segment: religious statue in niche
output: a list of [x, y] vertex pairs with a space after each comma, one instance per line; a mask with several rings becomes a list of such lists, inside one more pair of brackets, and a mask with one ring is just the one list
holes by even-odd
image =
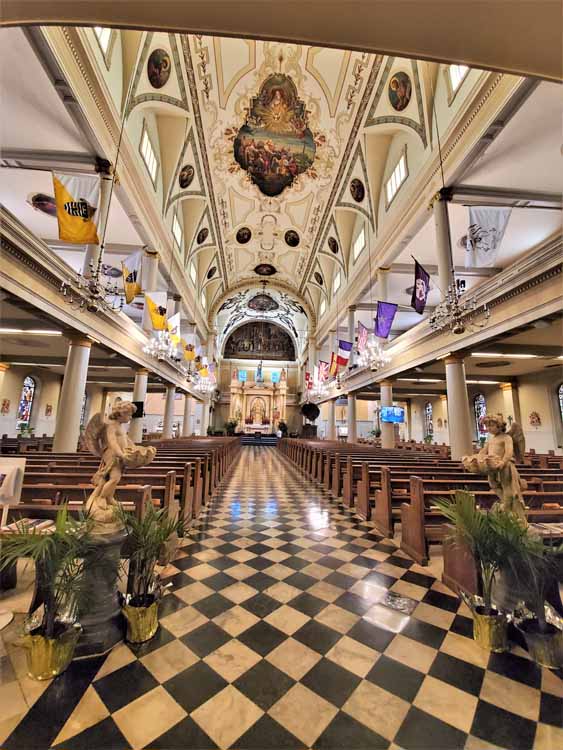
[[171, 62], [169, 54], [165, 49], [155, 49], [150, 54], [147, 65], [147, 75], [152, 86], [157, 89], [161, 88], [166, 84], [169, 79], [171, 70]]
[[292, 341], [288, 333], [278, 326], [272, 323], [259, 321], [253, 321], [243, 325], [232, 333], [226, 342], [224, 356], [233, 358], [254, 359], [289, 360], [295, 360], [295, 349]]
[[409, 104], [412, 94], [412, 85], [409, 76], [403, 72], [396, 72], [389, 81], [388, 91], [389, 99], [392, 107], [397, 111], [403, 111]]
[[491, 488], [498, 495], [500, 502], [500, 506], [504, 511], [513, 513], [526, 523], [525, 508], [522, 492], [527, 488], [527, 482], [520, 477], [515, 465], [513, 438], [506, 431], [506, 423], [502, 415], [486, 415], [484, 421], [489, 437], [483, 448], [475, 455], [462, 457], [462, 464], [468, 472], [486, 474]]
[[157, 450], [152, 446], [147, 447], [135, 445], [129, 438], [123, 427], [129, 422], [136, 411], [136, 406], [131, 402], [116, 399], [108, 420], [105, 420], [102, 413], [97, 414], [88, 422], [83, 439], [85, 446], [95, 455], [101, 458], [100, 466], [92, 478], [92, 484], [96, 487], [86, 502], [86, 512], [94, 521], [94, 533], [105, 534], [115, 533], [122, 528], [114, 513], [117, 502], [114, 495], [116, 489], [126, 468], [139, 468], [152, 462]]
[[[304, 103], [299, 99], [295, 82], [287, 75], [279, 73], [271, 75], [262, 83], [258, 95], [251, 99], [246, 121], [234, 138], [234, 159], [264, 194], [271, 197], [279, 195], [292, 184], [296, 177], [312, 167], [316, 152], [316, 144], [312, 133], [308, 126], [308, 118]], [[233, 134], [230, 128], [226, 133], [228, 138]]]

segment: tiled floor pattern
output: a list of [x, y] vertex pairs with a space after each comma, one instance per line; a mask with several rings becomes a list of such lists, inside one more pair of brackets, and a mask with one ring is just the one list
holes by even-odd
[[[552, 750], [563, 748], [562, 712], [563, 694], [560, 676], [537, 667], [520, 648], [510, 655], [489, 655], [472, 641], [469, 614], [448, 589], [311, 483], [301, 478], [274, 448], [244, 448], [238, 465], [166, 573], [171, 590], [161, 603], [161, 629], [153, 641], [141, 647], [119, 646], [107, 658], [76, 664], [41, 692], [7, 738], [0, 734], [0, 745], [6, 749], [55, 747], [67, 750], [145, 748], [168, 750], [179, 748], [331, 749], [478, 750], [489, 748]], [[386, 605], [397, 598], [404, 612]]]

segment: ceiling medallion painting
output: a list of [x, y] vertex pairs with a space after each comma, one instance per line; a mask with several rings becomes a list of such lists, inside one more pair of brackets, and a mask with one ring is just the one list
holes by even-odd
[[208, 280], [212, 279], [215, 275], [217, 271], [217, 267], [216, 266], [212, 266], [208, 271], [206, 276], [207, 280]]
[[209, 235], [209, 229], [205, 227], [198, 232], [196, 239], [197, 244], [203, 244], [208, 237]]
[[260, 263], [254, 268], [254, 272], [258, 275], [263, 276], [271, 276], [275, 274], [277, 270], [274, 266], [268, 263]]
[[403, 72], [398, 72], [394, 74], [389, 83], [388, 90], [389, 99], [392, 106], [396, 111], [401, 111], [407, 108], [410, 101], [412, 93], [412, 85], [409, 76]]
[[333, 254], [338, 254], [339, 250], [339, 245], [335, 237], [330, 236], [328, 239], [328, 246], [330, 250]]
[[300, 242], [300, 238], [298, 233], [294, 230], [287, 230], [284, 238], [287, 245], [291, 247], [297, 247]]
[[323, 279], [322, 275], [318, 272], [314, 272], [314, 277], [317, 283], [321, 286], [323, 285]]
[[163, 49], [154, 49], [150, 55], [147, 64], [147, 74], [150, 82], [154, 89], [161, 89], [168, 81], [171, 73], [171, 61], [169, 53]]
[[241, 227], [236, 234], [236, 239], [239, 244], [247, 244], [250, 240], [252, 236], [251, 230], [247, 227]]
[[315, 140], [309, 126], [304, 102], [299, 99], [296, 85], [290, 76], [276, 72], [265, 79], [257, 96], [251, 99], [246, 122], [239, 130], [234, 140], [234, 158], [264, 195], [271, 197], [279, 195], [292, 184], [296, 177], [312, 167], [316, 152]]
[[224, 356], [228, 358], [232, 357], [248, 359], [295, 360], [295, 348], [290, 336], [286, 331], [273, 323], [258, 321], [253, 321], [243, 325], [231, 333], [225, 345]]
[[350, 192], [352, 197], [355, 202], [360, 203], [364, 200], [365, 194], [365, 187], [362, 181], [358, 178], [354, 178], [350, 184]]
[[254, 296], [248, 303], [248, 308], [255, 311], [262, 312], [270, 312], [279, 309], [279, 305], [269, 294], [261, 293]]
[[193, 165], [187, 164], [182, 167], [178, 179], [180, 188], [185, 189], [189, 187], [193, 180], [195, 175], [195, 171]]

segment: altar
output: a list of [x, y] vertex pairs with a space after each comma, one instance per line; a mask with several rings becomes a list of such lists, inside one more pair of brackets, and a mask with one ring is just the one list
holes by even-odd
[[287, 380], [285, 370], [282, 370], [279, 382], [264, 382], [261, 378], [253, 382], [239, 381], [238, 372], [235, 367], [232, 376], [230, 390], [230, 404], [229, 419], [237, 421], [237, 431], [249, 434], [260, 432], [262, 434], [270, 434], [277, 431], [279, 422], [286, 420]]

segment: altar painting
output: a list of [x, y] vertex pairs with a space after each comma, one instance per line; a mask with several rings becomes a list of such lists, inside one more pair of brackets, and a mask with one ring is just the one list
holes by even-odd
[[288, 333], [278, 326], [272, 323], [259, 321], [254, 321], [245, 324], [231, 333], [225, 345], [224, 356], [228, 358], [283, 360], [295, 360], [295, 347]]

